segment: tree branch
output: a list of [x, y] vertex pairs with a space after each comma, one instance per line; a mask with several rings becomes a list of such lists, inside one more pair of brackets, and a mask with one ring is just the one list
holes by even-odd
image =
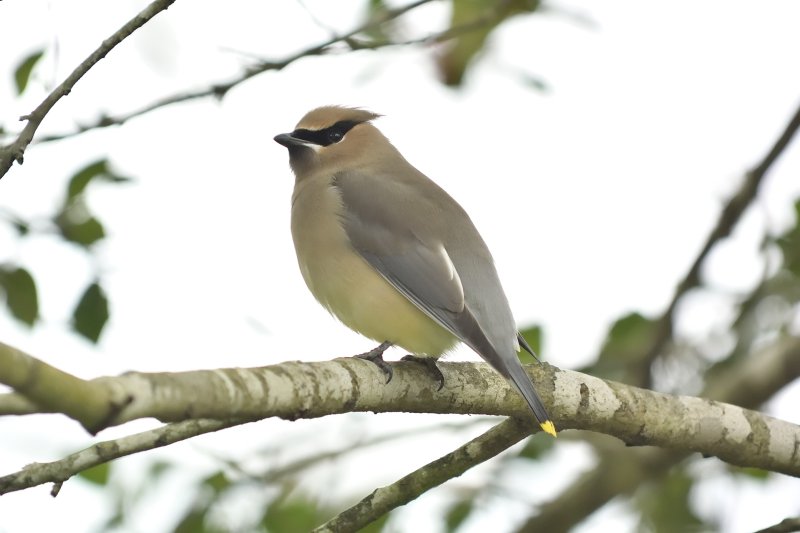
[[800, 531], [800, 518], [787, 518], [779, 523], [767, 528], [760, 530], [754, 533], [788, 533]]
[[155, 429], [109, 441], [100, 442], [78, 452], [71, 454], [60, 460], [47, 463], [31, 463], [18, 472], [0, 477], [0, 495], [52, 482], [57, 484], [53, 495], [55, 496], [62, 483], [78, 473], [103, 463], [128, 455], [161, 447], [193, 437], [247, 422], [242, 420], [231, 420], [223, 422], [218, 420], [198, 419], [169, 424]]
[[[290, 419], [311, 418], [354, 411], [483, 414], [512, 416], [531, 421], [530, 431], [535, 430], [525, 403], [503, 378], [484, 363], [440, 363], [446, 386], [439, 391], [424, 369], [410, 362], [396, 362], [393, 381], [385, 385], [383, 374], [368, 362], [351, 358], [315, 363], [289, 362], [255, 369], [228, 369], [174, 373], [133, 373], [84, 381], [51, 368], [0, 343], [0, 380], [39, 405], [42, 400], [43, 380], [59, 388], [62, 400], [86, 391], [97, 412], [91, 419], [103, 421], [109, 426], [144, 417], [154, 417], [167, 423], [200, 418], [239, 422], [271, 417]], [[700, 398], [662, 394], [540, 364], [528, 368], [560, 429], [584, 429], [612, 435], [631, 445], [651, 445], [717, 457], [729, 463], [800, 476], [800, 459], [797, 455], [800, 432], [799, 426], [732, 405]], [[773, 379], [759, 378], [749, 385], [754, 388], [792, 379], [800, 370], [800, 338], [789, 337], [753, 356], [778, 375]], [[92, 396], [127, 399], [128, 403], [104, 404]], [[49, 406], [69, 415], [73, 408], [61, 410], [57, 404]], [[30, 469], [11, 476], [31, 476]], [[17, 368], [7, 372], [9, 364]]]
[[[581, 476], [565, 491], [551, 501], [540, 506], [536, 513], [518, 530], [524, 532], [547, 531], [567, 531], [574, 527], [599, 508], [621, 494], [629, 494], [638, 487], [658, 477], [688, 457], [687, 451], [645, 448], [635, 449], [621, 448], [607, 439], [599, 439], [600, 443], [606, 445], [597, 448], [598, 456], [595, 467]], [[732, 402], [755, 409], [779, 390], [800, 377], [800, 347], [796, 338], [787, 338], [710, 377], [702, 395], [722, 401]]]
[[0, 342], [0, 382], [11, 387], [16, 393], [0, 394], [0, 414], [23, 414], [60, 412], [79, 422], [92, 434], [107, 426], [108, 422], [129, 399], [123, 391], [116, 391], [99, 381], [86, 381], [55, 368], [21, 351]]
[[326, 523], [312, 530], [317, 533], [348, 531], [356, 531], [376, 520], [384, 514], [415, 499], [425, 492], [461, 475], [469, 469], [494, 457], [528, 436], [532, 428], [528, 422], [513, 418], [508, 418], [488, 431], [448, 454], [426, 465], [388, 486], [379, 488], [350, 508], [344, 511]]
[[102, 59], [116, 46], [159, 13], [165, 10], [173, 4], [175, 0], [155, 0], [108, 38], [88, 57], [58, 86], [29, 114], [19, 118], [28, 122], [22, 131], [12, 143], [0, 148], [0, 180], [8, 171], [15, 160], [19, 164], [23, 163], [24, 153], [31, 142], [35, 133], [47, 114], [61, 98], [69, 94], [77, 82], [97, 63]]
[[126, 114], [114, 116], [102, 116], [96, 122], [78, 127], [75, 131], [44, 136], [37, 139], [36, 143], [43, 143], [70, 138], [85, 132], [106, 127], [121, 125], [134, 118], [173, 104], [209, 97], [222, 98], [233, 88], [251, 78], [268, 71], [278, 71], [303, 58], [328, 54], [334, 45], [344, 43], [350, 51], [371, 50], [397, 46], [426, 45], [442, 43], [479, 29], [492, 22], [496, 18], [487, 13], [466, 23], [421, 37], [401, 41], [383, 40], [373, 40], [369, 41], [357, 39], [358, 35], [376, 28], [407, 13], [433, 0], [418, 0], [402, 7], [384, 12], [380, 17], [370, 20], [358, 27], [344, 34], [335, 36], [319, 44], [312, 46], [281, 60], [269, 61], [261, 61], [247, 69], [236, 77], [225, 82], [218, 82], [202, 89], [175, 94], [157, 100], [139, 109]]
[[761, 162], [746, 174], [740, 187], [728, 201], [722, 210], [715, 226], [708, 236], [704, 245], [687, 273], [678, 285], [667, 308], [657, 321], [654, 334], [650, 345], [643, 358], [637, 364], [640, 378], [635, 382], [645, 387], [650, 387], [650, 371], [653, 361], [663, 352], [664, 348], [672, 337], [674, 313], [681, 298], [692, 289], [700, 285], [700, 270], [712, 248], [731, 233], [743, 214], [756, 197], [760, 185], [769, 169], [788, 145], [800, 127], [800, 106]]

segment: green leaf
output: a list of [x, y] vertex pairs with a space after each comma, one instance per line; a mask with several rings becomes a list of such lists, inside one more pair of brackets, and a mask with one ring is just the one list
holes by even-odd
[[203, 484], [207, 486], [212, 489], [216, 493], [220, 493], [226, 489], [231, 485], [230, 481], [224, 473], [220, 471], [211, 476], [210, 476], [203, 481]]
[[44, 52], [42, 49], [29, 55], [19, 64], [15, 70], [14, 75], [17, 92], [18, 95], [21, 95], [27, 87], [30, 80], [30, 77], [35, 66], [42, 57]]
[[262, 524], [269, 532], [280, 532], [309, 531], [317, 525], [318, 517], [317, 518], [316, 506], [306, 499], [296, 498], [289, 500], [279, 500], [272, 503], [267, 509], [262, 520]]
[[95, 180], [100, 180], [112, 183], [125, 183], [133, 180], [128, 177], [120, 175], [112, 171], [107, 159], [104, 158], [88, 164], [76, 172], [69, 180], [67, 190], [67, 205], [84, 192], [89, 183]]
[[633, 312], [620, 318], [612, 325], [606, 338], [597, 362], [593, 366], [590, 372], [599, 377], [626, 382], [634, 378], [629, 375], [632, 369], [636, 368], [636, 364], [644, 356], [652, 341], [652, 337], [655, 331], [656, 322], [637, 312]]
[[149, 470], [147, 477], [152, 480], [156, 479], [165, 473], [173, 469], [174, 464], [169, 462], [163, 461], [157, 461], [150, 465]]
[[484, 0], [453, 0], [451, 12], [450, 29], [457, 37], [447, 42], [444, 51], [437, 56], [437, 60], [440, 77], [445, 84], [452, 87], [457, 87], [461, 85], [467, 70], [475, 59], [485, 50], [490, 34], [507, 20], [519, 14], [533, 12], [539, 8], [539, 0], [510, 0], [503, 2], [488, 2]]
[[[458, 500], [452, 505], [447, 510], [445, 514], [445, 527], [447, 532], [451, 533], [456, 531], [464, 522], [468, 518], [472, 511], [474, 503], [474, 498], [470, 497], [471, 498], [462, 498]], [[528, 439], [531, 440], [544, 440], [542, 439]]]
[[102, 159], [91, 163], [79, 170], [69, 180], [67, 192], [68, 201], [83, 193], [87, 185], [95, 178], [108, 173], [108, 163], [106, 159]]
[[385, 513], [377, 519], [370, 523], [364, 527], [358, 530], [358, 533], [379, 533], [384, 530], [384, 528], [390, 516], [390, 513]]
[[707, 531], [707, 525], [695, 514], [690, 505], [690, 493], [695, 480], [683, 470], [673, 470], [665, 477], [661, 483], [652, 486], [648, 489], [639, 491], [635, 501], [642, 514], [640, 530], [649, 531], [655, 533], [667, 533], [689, 531]]
[[[538, 357], [542, 358], [543, 332], [542, 327], [538, 325], [534, 325], [520, 331], [521, 335], [537, 355]], [[520, 350], [519, 357], [523, 364], [531, 364], [537, 362], [534, 358], [524, 350]]]
[[792, 273], [796, 276], [800, 277], [800, 198], [795, 203], [795, 225], [780, 236], [776, 240], [784, 259], [784, 268]]
[[102, 463], [79, 473], [78, 476], [96, 485], [105, 486], [108, 482], [110, 471], [110, 463]]
[[519, 454], [519, 457], [531, 460], [538, 460], [548, 452], [552, 450], [555, 444], [555, 439], [545, 438], [534, 438], [530, 439], [526, 439], [525, 444]]
[[735, 474], [755, 480], [760, 481], [765, 481], [771, 478], [771, 473], [770, 471], [752, 467], [738, 467], [732, 466], [731, 471]]
[[55, 220], [55, 222], [60, 232], [65, 239], [87, 248], [105, 237], [105, 232], [102, 224], [97, 218], [90, 216], [84, 218], [83, 213], [77, 214], [78, 211], [82, 211], [85, 208], [73, 206], [66, 211], [59, 214]]
[[37, 289], [34, 279], [28, 271], [21, 267], [0, 267], [0, 285], [4, 290], [6, 297], [6, 304], [12, 316], [29, 326], [33, 326], [39, 317], [39, 309]]
[[65, 239], [87, 248], [99, 240], [105, 237], [105, 232], [103, 227], [99, 220], [91, 215], [82, 197], [78, 197], [67, 203], [55, 217], [54, 222]]
[[101, 222], [90, 213], [84, 197], [84, 193], [87, 187], [92, 181], [99, 180], [115, 183], [121, 183], [131, 181], [128, 177], [119, 175], [110, 170], [107, 159], [101, 159], [88, 164], [76, 172], [69, 180], [66, 197], [62, 209], [54, 218], [54, 222], [65, 240], [75, 243], [87, 248], [105, 237], [105, 231]]
[[205, 520], [208, 509], [202, 508], [204, 509], [191, 509], [181, 520], [173, 530], [174, 533], [203, 533], [207, 531]]
[[97, 343], [101, 333], [107, 322], [109, 315], [108, 300], [102, 288], [97, 281], [88, 286], [73, 312], [72, 323], [72, 328], [78, 333], [93, 343]]

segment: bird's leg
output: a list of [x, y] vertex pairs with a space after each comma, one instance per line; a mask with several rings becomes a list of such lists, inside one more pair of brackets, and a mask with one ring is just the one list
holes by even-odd
[[390, 382], [393, 376], [393, 369], [383, 358], [383, 353], [394, 344], [388, 341], [384, 341], [377, 347], [367, 352], [353, 356], [354, 357], [370, 361], [378, 367], [383, 372], [386, 377], [386, 383]]
[[426, 367], [438, 384], [437, 391], [442, 390], [444, 383], [444, 377], [441, 371], [436, 364], [436, 359], [432, 357], [420, 357], [410, 354], [403, 357], [401, 360], [408, 361], [420, 364]]

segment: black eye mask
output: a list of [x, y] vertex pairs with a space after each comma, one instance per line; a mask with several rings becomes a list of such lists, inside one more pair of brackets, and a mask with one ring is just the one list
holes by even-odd
[[349, 120], [340, 121], [329, 127], [319, 130], [297, 129], [291, 133], [292, 137], [306, 141], [321, 146], [327, 146], [337, 143], [342, 140], [347, 132], [360, 122]]

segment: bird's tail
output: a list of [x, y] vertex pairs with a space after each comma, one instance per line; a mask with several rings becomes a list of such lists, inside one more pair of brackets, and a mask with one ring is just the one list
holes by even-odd
[[[557, 436], [555, 427], [549, 415], [533, 385], [530, 378], [524, 370], [521, 365], [511, 365], [510, 374], [509, 378], [523, 396], [533, 412], [543, 431], [555, 437]], [[536, 354], [521, 334], [518, 333], [517, 337], [520, 347], [530, 354], [534, 359], [539, 360]], [[513, 376], [516, 372], [517, 376]]]
[[506, 376], [522, 395], [528, 404], [543, 431], [555, 437], [557, 436], [556, 428], [549, 415], [541, 399], [535, 389], [530, 378], [520, 364], [515, 365], [511, 363], [506, 370], [509, 376]]
[[[487, 337], [471, 313], [465, 310], [452, 318], [450, 322], [442, 324], [474, 350], [517, 389], [521, 394], [528, 404], [543, 431], [555, 437], [557, 436], [556, 428], [533, 385], [532, 381], [523, 368], [515, 352], [511, 351], [501, 354]], [[521, 347], [536, 357], [531, 348], [519, 334], [518, 340]]]

